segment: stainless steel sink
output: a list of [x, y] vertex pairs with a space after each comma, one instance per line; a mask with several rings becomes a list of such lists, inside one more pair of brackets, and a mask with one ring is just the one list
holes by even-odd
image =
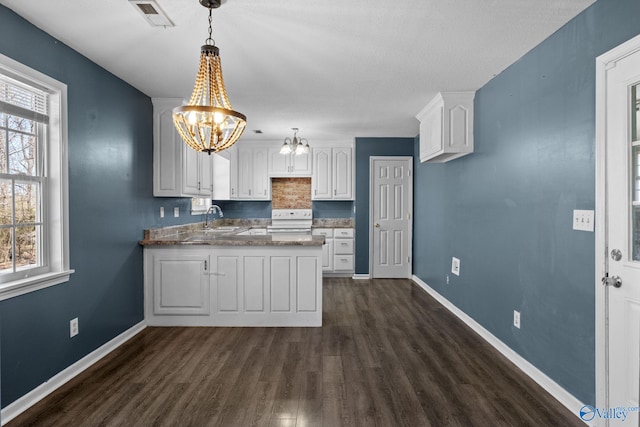
[[202, 229], [196, 232], [192, 233], [193, 234], [184, 240], [190, 242], [215, 240], [215, 239], [225, 235], [231, 235], [244, 230], [244, 227], [234, 226], [225, 226], [221, 227], [217, 227]]
[[240, 229], [242, 227], [236, 226], [220, 226], [222, 227], [205, 228], [201, 230], [205, 233], [227, 233], [234, 232]]

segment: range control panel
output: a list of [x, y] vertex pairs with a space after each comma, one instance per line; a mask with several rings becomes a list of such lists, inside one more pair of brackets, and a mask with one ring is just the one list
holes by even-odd
[[289, 219], [293, 220], [298, 219], [312, 219], [312, 209], [273, 209], [272, 212], [272, 219]]

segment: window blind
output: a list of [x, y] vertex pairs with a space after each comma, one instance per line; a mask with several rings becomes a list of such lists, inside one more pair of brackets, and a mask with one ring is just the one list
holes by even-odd
[[47, 124], [49, 120], [49, 114], [48, 110], [49, 100], [49, 94], [42, 90], [28, 86], [8, 76], [0, 74], [0, 112], [2, 112]]

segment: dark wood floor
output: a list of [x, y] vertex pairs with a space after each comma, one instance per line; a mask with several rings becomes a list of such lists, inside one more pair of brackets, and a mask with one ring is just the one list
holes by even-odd
[[584, 426], [579, 420], [422, 290], [408, 280], [376, 280], [324, 279], [324, 326], [320, 328], [148, 328], [124, 345], [10, 423], [8, 427], [27, 426], [328, 426]]

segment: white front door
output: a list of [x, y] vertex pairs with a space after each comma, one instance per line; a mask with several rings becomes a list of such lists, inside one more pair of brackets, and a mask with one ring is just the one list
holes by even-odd
[[412, 171], [413, 161], [411, 157], [371, 157], [370, 166], [371, 191], [370, 206], [370, 232], [371, 278], [410, 278], [412, 273], [411, 253], [412, 245]]
[[602, 98], [606, 111], [605, 125], [602, 135], [605, 140], [605, 168], [604, 201], [605, 208], [602, 235], [605, 241], [601, 256], [604, 287], [599, 290], [600, 300], [597, 306], [605, 312], [597, 318], [604, 323], [604, 341], [596, 343], [604, 347], [603, 363], [605, 367], [604, 379], [600, 379], [598, 386], [604, 388], [605, 395], [593, 414], [594, 421], [601, 425], [620, 426], [638, 426], [640, 347], [640, 111], [640, 49], [632, 54], [623, 56], [609, 63], [606, 70], [605, 94]]

